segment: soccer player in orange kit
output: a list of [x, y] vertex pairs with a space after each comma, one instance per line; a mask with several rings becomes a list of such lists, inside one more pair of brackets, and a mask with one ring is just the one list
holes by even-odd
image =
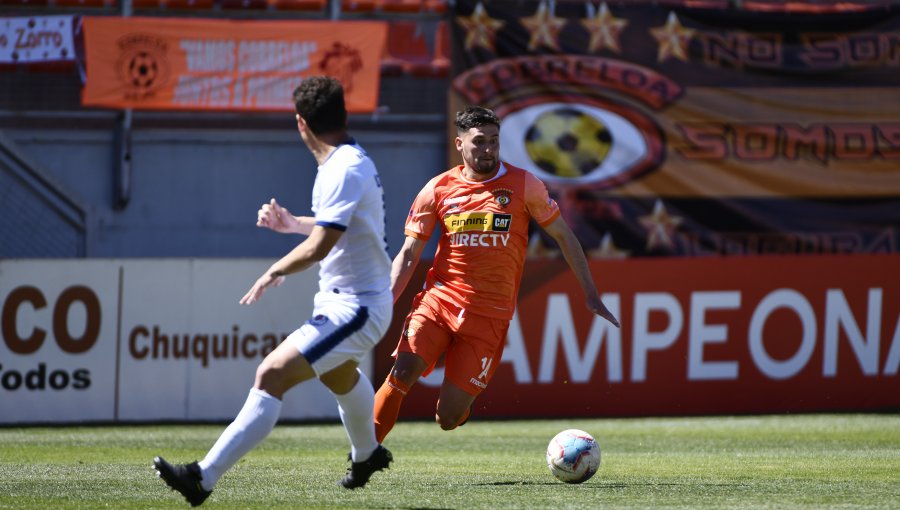
[[396, 423], [403, 398], [418, 379], [430, 372], [441, 355], [445, 354], [445, 374], [436, 409], [436, 420], [444, 430], [452, 430], [468, 420], [474, 400], [488, 385], [500, 361], [510, 320], [513, 316], [527, 250], [529, 221], [533, 219], [556, 241], [585, 294], [587, 308], [619, 327], [618, 321], [603, 303], [593, 281], [581, 245], [559, 212], [558, 204], [551, 198], [542, 182], [527, 171], [500, 161], [499, 133], [500, 121], [493, 111], [480, 107], [470, 107], [456, 115], [457, 136], [454, 143], [464, 162], [430, 180], [415, 199], [405, 225], [406, 241], [392, 262], [391, 285], [395, 302], [403, 292], [428, 240], [439, 226], [440, 237], [433, 264], [427, 274], [424, 290], [415, 297], [396, 351], [394, 366], [375, 397], [375, 423], [377, 440], [381, 443]]

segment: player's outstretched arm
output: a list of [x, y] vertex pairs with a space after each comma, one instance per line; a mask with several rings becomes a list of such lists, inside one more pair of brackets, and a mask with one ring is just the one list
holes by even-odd
[[576, 276], [586, 296], [586, 305], [594, 313], [604, 318], [617, 327], [621, 326], [619, 322], [603, 303], [596, 288], [581, 245], [574, 233], [561, 216], [543, 228], [547, 233], [556, 240], [566, 261]]
[[279, 285], [283, 282], [284, 276], [304, 270], [325, 258], [337, 242], [343, 233], [341, 230], [316, 226], [305, 240], [276, 262], [261, 276], [241, 299], [240, 304], [249, 305], [259, 300], [267, 288]]
[[284, 233], [291, 233], [305, 235], [309, 235], [312, 231], [315, 221], [313, 217], [294, 216], [285, 208], [277, 203], [276, 199], [272, 198], [268, 203], [262, 205], [258, 212], [257, 226], [268, 228], [277, 232]]
[[405, 289], [419, 260], [426, 241], [415, 238], [416, 237], [407, 236], [402, 247], [393, 260], [391, 272], [391, 287], [394, 301], [396, 301]]

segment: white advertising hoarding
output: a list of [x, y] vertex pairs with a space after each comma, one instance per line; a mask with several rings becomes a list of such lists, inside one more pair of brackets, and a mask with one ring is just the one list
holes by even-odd
[[[257, 365], [275, 345], [310, 317], [318, 280], [315, 269], [289, 277], [281, 287], [270, 289], [258, 303], [245, 307], [237, 302], [272, 260], [172, 259], [166, 260], [0, 260], [0, 297], [2, 305], [2, 341], [0, 345], [0, 423], [64, 423], [94, 421], [228, 421], [239, 411], [253, 382]], [[338, 419], [334, 397], [317, 381], [309, 381], [285, 394], [282, 419]], [[371, 360], [366, 360], [362, 369], [370, 372]]]
[[0, 295], [2, 299], [2, 342], [0, 348], [0, 419], [4, 422], [33, 421], [37, 422], [56, 421], [65, 416], [77, 416], [79, 420], [113, 420], [115, 389], [117, 282], [118, 265], [110, 262], [99, 261], [73, 266], [56, 263], [30, 263], [0, 262]]

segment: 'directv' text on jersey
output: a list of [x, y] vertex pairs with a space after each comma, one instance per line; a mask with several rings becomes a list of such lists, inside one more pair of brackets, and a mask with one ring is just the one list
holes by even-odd
[[463, 308], [469, 313], [498, 318], [512, 319], [527, 250], [529, 221], [533, 219], [543, 227], [553, 222], [559, 215], [558, 205], [549, 196], [543, 183], [527, 171], [502, 162], [496, 177], [482, 182], [469, 181], [464, 178], [461, 166], [454, 167], [429, 181], [416, 197], [406, 222], [406, 235], [423, 240], [429, 239], [437, 226], [441, 234], [434, 263], [427, 275], [426, 290], [438, 297]]

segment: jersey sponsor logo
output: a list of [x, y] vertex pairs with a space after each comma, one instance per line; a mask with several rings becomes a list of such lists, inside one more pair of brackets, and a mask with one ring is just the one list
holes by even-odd
[[450, 236], [450, 246], [457, 246], [482, 247], [496, 247], [507, 246], [509, 240], [510, 234], [506, 233], [455, 233]]
[[469, 194], [468, 195], [460, 196], [456, 197], [448, 198], [443, 201], [443, 204], [447, 206], [457, 206], [468, 201], [470, 198]]
[[473, 377], [474, 378], [471, 378], [469, 382], [478, 387], [484, 390], [487, 386], [487, 384]]
[[509, 239], [512, 218], [512, 214], [505, 214], [489, 212], [469, 212], [449, 215], [444, 218], [445, 225], [450, 235], [450, 246], [497, 247], [507, 246]]
[[450, 235], [450, 246], [499, 247], [507, 246], [510, 236], [509, 232], [511, 227], [512, 215], [489, 212], [469, 212], [449, 215], [444, 218], [445, 225]]
[[453, 214], [443, 218], [448, 232], [484, 231], [487, 231], [491, 222], [490, 218], [492, 213], [475, 212], [469, 213]]
[[496, 232], [508, 232], [510, 228], [512, 218], [510, 214], [493, 214], [493, 225], [491, 229]]
[[509, 214], [502, 214], [490, 212], [468, 212], [445, 216], [444, 222], [448, 232], [453, 233], [478, 231], [483, 232], [491, 231], [498, 232], [508, 232], [510, 229], [512, 216]]

